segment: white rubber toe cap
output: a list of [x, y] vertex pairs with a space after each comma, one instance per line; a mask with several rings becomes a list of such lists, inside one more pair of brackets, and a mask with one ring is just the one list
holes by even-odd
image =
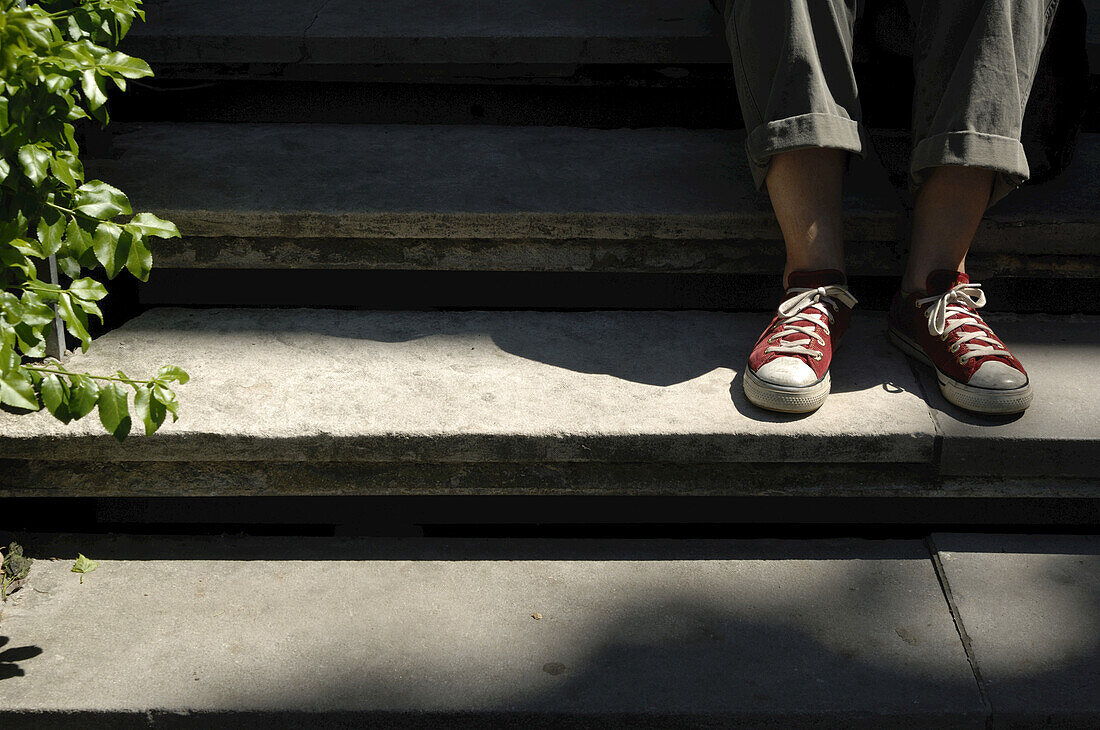
[[775, 385], [787, 387], [804, 387], [812, 385], [818, 381], [818, 377], [812, 368], [799, 358], [793, 357], [778, 357], [761, 366], [755, 373], [759, 379]]
[[981, 365], [970, 379], [968, 385], [987, 389], [1010, 390], [1020, 388], [1027, 384], [1027, 376], [1018, 370], [1000, 361], [991, 360]]

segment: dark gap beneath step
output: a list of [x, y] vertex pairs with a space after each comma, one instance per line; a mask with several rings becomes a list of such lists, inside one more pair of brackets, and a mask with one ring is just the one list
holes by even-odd
[[[149, 282], [137, 288], [136, 301], [130, 296], [133, 313], [150, 306], [242, 306], [333, 307], [389, 310], [462, 309], [690, 309], [767, 312], [779, 304], [779, 274], [545, 272], [228, 269], [154, 269]], [[1096, 313], [1100, 308], [1095, 279], [991, 277], [980, 280], [990, 301], [985, 311], [1031, 313]], [[896, 277], [852, 276], [851, 287], [864, 311], [885, 311], [898, 284]]]
[[874, 539], [915, 538], [938, 531], [1095, 534], [1100, 531], [1100, 498], [945, 498], [747, 497], [653, 497], [475, 496], [443, 496], [68, 498], [9, 498], [0, 528], [15, 532], [56, 532], [108, 534], [423, 537], [454, 538], [646, 538], [693, 539], [865, 537]]
[[[598, 128], [678, 127], [695, 128], [742, 128], [743, 124], [730, 64], [660, 65], [624, 65], [604, 64], [575, 67], [572, 75], [560, 76], [539, 68], [486, 66], [355, 65], [252, 66], [245, 64], [159, 66], [157, 78], [132, 83], [128, 93], [112, 96], [111, 114], [117, 122], [189, 122], [558, 125]], [[856, 76], [862, 90], [862, 119], [870, 127], [908, 128], [911, 117], [911, 59], [887, 55], [873, 63], [856, 63]]]

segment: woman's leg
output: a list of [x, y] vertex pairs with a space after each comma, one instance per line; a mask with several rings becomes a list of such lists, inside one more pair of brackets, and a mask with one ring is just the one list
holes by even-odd
[[985, 304], [985, 294], [964, 272], [965, 258], [985, 209], [1028, 178], [1029, 169], [1020, 140], [1024, 110], [1057, 0], [908, 0], [916, 23], [914, 62], [915, 81], [911, 185], [918, 189], [908, 267], [890, 313], [890, 338], [908, 354], [935, 367], [943, 396], [964, 409], [987, 413], [1014, 413], [1027, 409], [1033, 395], [1025, 369], [976, 311]]
[[928, 170], [915, 202], [908, 263], [901, 285], [902, 291], [911, 292], [925, 289], [928, 274], [938, 270], [964, 271], [965, 257], [990, 199], [995, 173], [987, 168], [959, 166], [939, 166]]
[[865, 137], [859, 125], [858, 95], [851, 64], [852, 36], [861, 0], [735, 0], [724, 9], [739, 98], [747, 129], [746, 148], [756, 187], [767, 187], [788, 252], [783, 278], [787, 296], [751, 353], [744, 383], [747, 398], [758, 406], [778, 411], [809, 412], [821, 406], [831, 389], [828, 370], [835, 344], [847, 326], [854, 299], [847, 290], [843, 270], [841, 190], [845, 154], [865, 152]]
[[842, 185], [844, 154], [843, 150], [828, 148], [810, 148], [780, 153], [770, 158], [766, 180], [766, 187], [784, 238], [786, 250], [786, 262], [783, 281], [785, 288], [790, 273], [796, 271], [835, 270], [844, 271], [842, 231]]

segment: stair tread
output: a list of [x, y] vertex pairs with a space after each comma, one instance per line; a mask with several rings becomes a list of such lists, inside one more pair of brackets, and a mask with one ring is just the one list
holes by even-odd
[[939, 392], [931, 368], [918, 369], [924, 392], [928, 393], [937, 427], [943, 435], [941, 471], [949, 474], [978, 476], [987, 473], [989, 463], [997, 463], [999, 473], [1021, 476], [1054, 472], [1095, 477], [1100, 474], [1100, 404], [1097, 394], [1100, 384], [1093, 358], [1100, 353], [1100, 335], [1095, 328], [1100, 319], [1092, 317], [1025, 317], [998, 316], [989, 320], [996, 323], [996, 331], [1022, 360], [1034, 383], [1035, 401], [1024, 417], [1014, 420], [993, 419], [967, 413], [950, 405]]
[[128, 51], [154, 62], [193, 63], [205, 62], [378, 64], [497, 63], [573, 64], [584, 63], [729, 63], [720, 17], [707, 3], [690, 0], [662, 0], [632, 6], [613, 0], [588, 0], [582, 3], [547, 3], [536, 0], [478, 0], [456, 4], [431, 3], [420, 0], [311, 0], [307, 2], [266, 2], [261, 16], [252, 3], [223, 3], [212, 0], [167, 0], [147, 9], [147, 24], [136, 24], [126, 42]]
[[[371, 235], [382, 237], [559, 236], [717, 236], [773, 237], [778, 233], [767, 197], [755, 193], [743, 154], [744, 132], [666, 128], [603, 130], [566, 127], [511, 127], [438, 125], [189, 124], [158, 123], [141, 126], [118, 136], [116, 159], [89, 162], [90, 170], [133, 192], [135, 205], [173, 214], [192, 236], [238, 235], [299, 237]], [[847, 202], [855, 222], [887, 236], [900, 209], [896, 196], [873, 171], [855, 178]], [[598, 229], [604, 216], [608, 231]]]
[[[659, 470], [690, 464], [701, 483], [728, 465], [747, 471], [743, 483], [713, 483], [707, 489], [780, 494], [853, 494], [867, 488], [885, 495], [898, 474], [942, 473], [958, 493], [1002, 492], [995, 479], [1018, 476], [1087, 480], [1100, 473], [1095, 446], [1100, 439], [1100, 404], [1092, 396], [1100, 382], [1091, 366], [1100, 348], [1097, 317], [991, 315], [989, 319], [1027, 365], [1039, 395], [1022, 418], [1008, 422], [968, 416], [942, 402], [923, 367], [919, 373], [885, 340], [883, 315], [858, 313], [833, 366], [833, 393], [819, 412], [803, 417], [766, 413], [746, 402], [741, 385], [743, 362], [767, 315], [707, 312], [382, 312], [319, 310], [196, 310], [154, 309], [101, 338], [87, 355], [69, 357], [68, 368], [140, 375], [166, 362], [189, 371], [193, 381], [180, 389], [184, 416], [152, 439], [134, 437], [121, 447], [102, 431], [94, 415], [65, 427], [46, 414], [0, 415], [0, 448], [10, 464], [0, 488], [126, 494], [134, 483], [33, 482], [49, 472], [49, 464], [99, 460], [123, 465], [182, 463], [212, 469], [317, 469], [306, 481], [281, 487], [249, 479], [225, 487], [235, 493], [363, 492], [438, 493], [462, 489], [429, 470], [419, 483], [368, 484], [367, 471], [390, 465], [507, 471], [536, 463], [583, 470], [595, 479], [621, 468], [659, 482]], [[869, 481], [827, 486], [829, 469], [866, 469]], [[483, 487], [491, 493], [530, 490], [522, 475]], [[198, 472], [195, 484], [169, 484], [181, 494], [210, 488]], [[1056, 490], [1040, 478], [1030, 487], [1052, 497]], [[325, 475], [325, 464], [339, 462], [347, 473]], [[361, 485], [343, 483], [362, 464]], [[579, 478], [571, 488], [581, 493], [593, 486]], [[633, 493], [629, 483], [606, 490]]]
[[[213, 0], [163, 0], [147, 10], [147, 22], [135, 24], [125, 42], [125, 50], [155, 63], [354, 64], [529, 64], [574, 66], [578, 64], [729, 64], [729, 55], [721, 19], [707, 3], [690, 0], [657, 0], [633, 6], [612, 0], [548, 3], [531, 0], [478, 0], [451, 6], [419, 0], [325, 0], [266, 2], [260, 15], [252, 3], [224, 3]], [[1086, 44], [1093, 74], [1100, 68], [1100, 2], [1086, 0], [1087, 16]]]
[[[111, 453], [122, 459], [298, 459], [490, 461], [634, 461], [927, 462], [932, 458], [934, 429], [912, 371], [882, 336], [881, 317], [863, 316], [838, 355], [834, 393], [818, 413], [803, 419], [758, 412], [745, 400], [737, 374], [768, 315], [697, 312], [379, 312], [322, 310], [162, 309], [149, 311], [97, 341], [87, 355], [70, 357], [66, 367], [134, 374], [173, 362], [191, 373], [192, 382], [180, 389], [185, 416], [157, 436], [114, 447], [93, 417], [65, 427], [47, 415], [3, 416], [3, 454], [25, 458], [74, 458]], [[885, 372], [896, 387], [881, 388], [880, 374]]]
[[[71, 554], [28, 545], [31, 554], [68, 558], [34, 563], [28, 585], [3, 610], [7, 654], [25, 674], [0, 683], [0, 718], [8, 722], [63, 713], [69, 722], [108, 724], [133, 712], [143, 720], [222, 727], [241, 719], [269, 727], [299, 727], [309, 716], [375, 720], [371, 726], [399, 728], [443, 718], [470, 724], [521, 716], [541, 727], [570, 716], [580, 723], [612, 718], [625, 727], [657, 721], [774, 723], [786, 727], [875, 727], [894, 718], [905, 727], [980, 727], [984, 709], [932, 565], [921, 541], [576, 541], [526, 542], [413, 541], [90, 538], [71, 545], [101, 563], [82, 583], [70, 572]], [[176, 551], [144, 560], [152, 543]], [[260, 559], [214, 559], [236, 549]]]
[[[564, 127], [158, 123], [125, 128], [117, 141], [117, 159], [89, 161], [89, 171], [132, 193], [135, 209], [151, 210], [175, 221], [188, 238], [157, 245], [160, 266], [191, 268], [301, 268], [372, 267], [414, 269], [686, 271], [773, 271], [780, 235], [767, 196], [754, 190], [743, 150], [744, 132], [666, 128], [599, 130]], [[1082, 135], [1075, 162], [1058, 181], [1019, 190], [992, 210], [975, 243], [975, 256], [1088, 257], [1100, 253], [1100, 182], [1091, 172], [1100, 160], [1100, 135]], [[894, 274], [903, 249], [904, 209], [874, 154], [853, 164], [846, 192], [846, 238], [852, 245], [855, 270]], [[1062, 268], [1090, 270], [1089, 258]], [[1000, 260], [993, 270], [1004, 271], [1009, 265]]]
[[1020, 727], [1059, 722], [1050, 717], [1054, 709], [1072, 725], [1086, 726], [1100, 721], [1100, 698], [1094, 678], [1100, 675], [1100, 653], [1095, 632], [1100, 592], [1100, 537], [1093, 535], [1055, 535], [1047, 536], [960, 534], [934, 534], [931, 539], [941, 562], [945, 583], [954, 596], [961, 623], [969, 636], [975, 662], [981, 669], [995, 713], [1017, 716]]

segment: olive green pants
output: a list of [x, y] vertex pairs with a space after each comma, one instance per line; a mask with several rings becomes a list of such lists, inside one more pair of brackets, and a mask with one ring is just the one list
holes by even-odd
[[[915, 83], [912, 126], [913, 141], [909, 171], [911, 189], [917, 189], [932, 167], [944, 165], [978, 166], [998, 172], [989, 204], [994, 203], [1029, 177], [1029, 167], [1020, 139], [1023, 116], [1031, 86], [1058, 0], [906, 0], [914, 26], [913, 64]], [[869, 142], [861, 123], [859, 97], [851, 62], [854, 26], [867, 0], [724, 0], [723, 14], [739, 98], [747, 130], [747, 154], [758, 189], [763, 186], [771, 156], [781, 152], [812, 147], [837, 148], [864, 156]]]

